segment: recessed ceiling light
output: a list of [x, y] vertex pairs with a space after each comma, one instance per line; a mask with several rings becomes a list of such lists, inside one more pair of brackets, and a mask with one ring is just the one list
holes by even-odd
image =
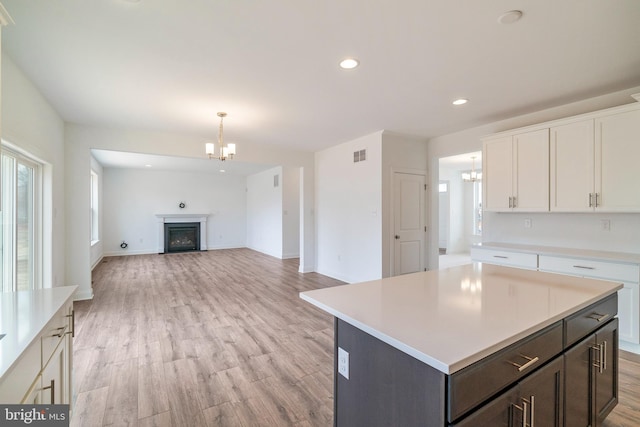
[[498, 17], [498, 22], [502, 24], [510, 24], [520, 20], [523, 15], [523, 12], [518, 10], [514, 10], [506, 12]]
[[219, 171], [220, 173], [224, 173], [227, 171], [223, 169], [220, 169]]
[[452, 102], [454, 106], [455, 105], [462, 105], [467, 103], [468, 101], [467, 99], [459, 98], [461, 99], [457, 99]]
[[153, 166], [151, 164], [147, 164], [146, 163], [145, 167], [149, 168]]
[[344, 69], [353, 69], [359, 66], [359, 62], [357, 59], [353, 58], [346, 58], [339, 63], [340, 67]]

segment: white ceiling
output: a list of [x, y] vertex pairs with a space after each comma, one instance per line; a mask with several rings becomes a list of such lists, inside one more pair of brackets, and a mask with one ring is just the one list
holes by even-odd
[[[640, 85], [640, 1], [636, 0], [458, 0], [320, 0], [188, 0], [1, 0], [16, 23], [3, 29], [2, 48], [37, 86], [66, 121], [99, 126], [174, 131], [216, 138], [218, 122], [216, 111], [226, 111], [225, 138], [241, 147], [242, 141], [314, 151], [383, 129], [427, 138], [506, 118]], [[496, 21], [499, 15], [514, 8], [525, 12], [521, 21], [504, 26]], [[337, 63], [346, 56], [358, 57], [362, 65], [353, 71], [340, 70]], [[467, 105], [456, 107], [450, 103], [459, 96], [471, 100]]]

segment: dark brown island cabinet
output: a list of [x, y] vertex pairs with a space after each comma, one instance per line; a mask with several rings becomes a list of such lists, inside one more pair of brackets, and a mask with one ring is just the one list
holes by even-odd
[[421, 362], [340, 319], [336, 319], [335, 368], [338, 373], [338, 348], [349, 348], [350, 379], [337, 373], [335, 381], [334, 425], [339, 427], [376, 426], [478, 427], [482, 426], [537, 427], [599, 426], [617, 403], [618, 377], [618, 338], [617, 293], [606, 298], [526, 338], [451, 375], [445, 374]]
[[[342, 427], [598, 427], [618, 403], [618, 291], [623, 287], [619, 283], [482, 264], [476, 264], [303, 292], [302, 298], [334, 316], [334, 426]], [[470, 283], [477, 288], [471, 293]]]

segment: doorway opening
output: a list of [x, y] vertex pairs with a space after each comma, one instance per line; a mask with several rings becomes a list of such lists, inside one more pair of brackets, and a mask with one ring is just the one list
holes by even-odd
[[438, 232], [439, 254], [439, 266], [442, 268], [471, 263], [470, 250], [472, 245], [481, 242], [482, 226], [482, 152], [478, 151], [447, 157], [439, 158], [439, 217]]

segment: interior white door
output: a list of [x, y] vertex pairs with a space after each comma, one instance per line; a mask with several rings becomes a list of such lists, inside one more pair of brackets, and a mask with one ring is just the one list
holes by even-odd
[[421, 175], [395, 172], [394, 178], [394, 275], [406, 274], [424, 270], [425, 238], [425, 185], [426, 179], [425, 175]]

